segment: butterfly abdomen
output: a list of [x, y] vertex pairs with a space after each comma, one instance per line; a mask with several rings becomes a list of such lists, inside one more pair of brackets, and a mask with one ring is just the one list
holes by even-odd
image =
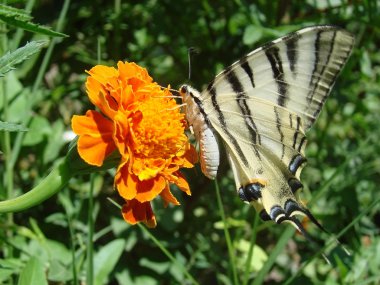
[[201, 169], [205, 176], [211, 179], [215, 179], [219, 164], [219, 147], [211, 125], [203, 109], [202, 104], [199, 98], [199, 92], [187, 85], [183, 85], [180, 89], [180, 93], [186, 106], [185, 112], [187, 121], [192, 128], [196, 139], [199, 144], [199, 150]]

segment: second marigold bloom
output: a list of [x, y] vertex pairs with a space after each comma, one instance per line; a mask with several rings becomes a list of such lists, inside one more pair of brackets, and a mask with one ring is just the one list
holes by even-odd
[[121, 159], [115, 177], [115, 186], [119, 193], [127, 202], [123, 207], [123, 216], [126, 221], [132, 224], [142, 221], [151, 227], [157, 225], [150, 203], [154, 198], [160, 195], [166, 204], [171, 203], [176, 205], [180, 204], [170, 191], [169, 184], [175, 184], [183, 191], [190, 195], [189, 185], [179, 171], [181, 167], [191, 168], [197, 159], [197, 154], [189, 142], [184, 132], [185, 126], [184, 117], [168, 90], [163, 90], [158, 84], [154, 82], [145, 69], [133, 63], [119, 62], [118, 69], [99, 65], [91, 69], [86, 84], [87, 93], [91, 101], [102, 113], [92, 110], [87, 112], [85, 116], [74, 116], [72, 120], [72, 128], [79, 137], [78, 142], [78, 151], [83, 160], [92, 165], [101, 166], [106, 158], [114, 151], [119, 151]]

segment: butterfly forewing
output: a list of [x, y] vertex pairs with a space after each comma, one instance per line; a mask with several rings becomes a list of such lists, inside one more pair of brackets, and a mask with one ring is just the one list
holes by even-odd
[[227, 79], [230, 72], [238, 78], [244, 92], [249, 95], [269, 101], [276, 105], [283, 106], [297, 114], [302, 118], [305, 131], [312, 125], [319, 113], [331, 89], [337, 75], [341, 70], [351, 51], [354, 43], [353, 37], [344, 30], [329, 26], [318, 26], [304, 29], [269, 43], [255, 50], [236, 62], [217, 76], [207, 89], [218, 88], [218, 98], [230, 84]]

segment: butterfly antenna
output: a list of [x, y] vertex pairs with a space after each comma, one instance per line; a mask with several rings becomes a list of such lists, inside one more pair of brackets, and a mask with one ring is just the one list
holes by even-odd
[[198, 51], [195, 47], [192, 47], [188, 48], [188, 60], [189, 66], [188, 71], [189, 69], [188, 77], [189, 82], [191, 78], [191, 55], [195, 53], [196, 55], [198, 52]]

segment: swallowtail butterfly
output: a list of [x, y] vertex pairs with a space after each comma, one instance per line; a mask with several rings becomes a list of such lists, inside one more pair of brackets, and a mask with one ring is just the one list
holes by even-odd
[[219, 163], [219, 150], [215, 134], [219, 135], [224, 144], [229, 161], [235, 178], [237, 193], [242, 200], [253, 205], [263, 220], [272, 220], [277, 223], [287, 221], [291, 223], [302, 233], [308, 236], [296, 215], [306, 216], [323, 231], [323, 228], [298, 198], [299, 191], [303, 186], [300, 180], [300, 173], [306, 162], [304, 152], [306, 144], [305, 132], [314, 124], [331, 90], [337, 76], [348, 59], [354, 44], [354, 37], [345, 30], [332, 26], [315, 26], [305, 28], [270, 42], [248, 54], [221, 72], [201, 93], [187, 85], [183, 85], [179, 91], [183, 99], [187, 121], [191, 125], [200, 148], [200, 159], [202, 171], [208, 178], [215, 179]]

